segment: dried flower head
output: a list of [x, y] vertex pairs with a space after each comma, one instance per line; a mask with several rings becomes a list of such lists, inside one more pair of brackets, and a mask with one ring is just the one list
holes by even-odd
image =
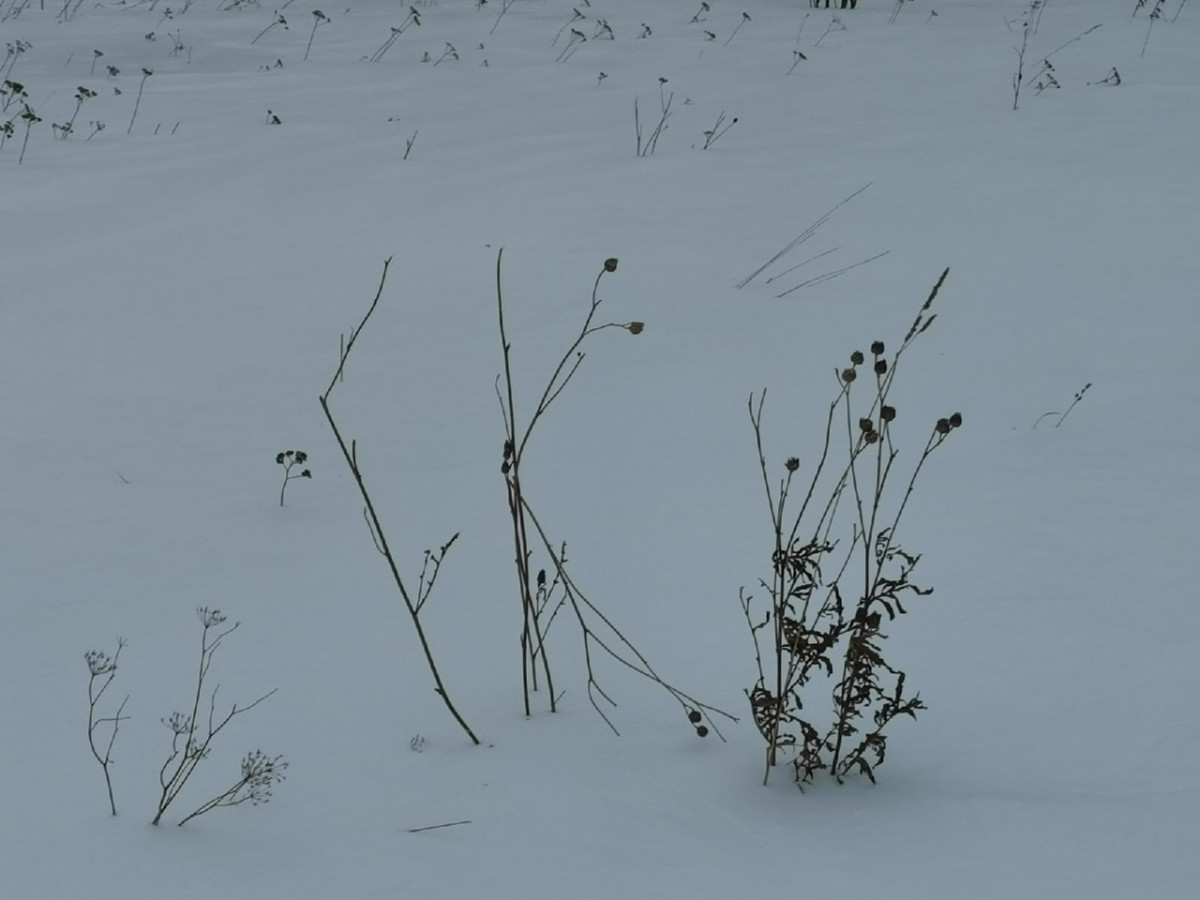
[[853, 365], [858, 365], [864, 363], [864, 356], [862, 352], [855, 350], [851, 355], [851, 361]]
[[639, 335], [644, 329], [644, 322], [638, 321], [633, 321], [626, 326], [629, 332], [633, 335]]
[[874, 356], [881, 356], [885, 351], [885, 344], [881, 341], [874, 341], [871, 346], [871, 351]]
[[949, 433], [951, 429], [951, 425], [949, 419], [945, 418], [940, 418], [937, 422], [935, 428], [938, 433], [944, 435]]
[[857, 376], [856, 370], [852, 368], [842, 370], [841, 377], [842, 381], [848, 383], [853, 382]]
[[880, 358], [875, 361], [874, 366], [874, 370], [875, 374], [880, 375], [886, 374], [888, 367], [885, 359]]
[[788, 472], [796, 472], [801, 464], [797, 457], [789, 457], [785, 463], [785, 467]]
[[889, 422], [894, 420], [896, 415], [896, 411], [894, 407], [887, 405], [883, 405], [880, 411], [880, 417], [882, 421]]
[[949, 423], [952, 428], [960, 427], [962, 423], [962, 417], [960, 413], [956, 412], [949, 417]]
[[874, 425], [871, 419], [863, 417], [865, 418], [860, 418], [859, 423], [860, 430], [865, 433], [873, 432], [874, 428]]
[[616, 271], [618, 264], [617, 258], [607, 258], [604, 263], [604, 270], [610, 273]]

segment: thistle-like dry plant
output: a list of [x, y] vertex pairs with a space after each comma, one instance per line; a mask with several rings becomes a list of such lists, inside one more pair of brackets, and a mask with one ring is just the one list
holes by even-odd
[[[911, 580], [920, 557], [901, 548], [897, 530], [925, 463], [963, 421], [959, 413], [937, 419], [907, 478], [898, 472], [894, 425], [899, 413], [889, 400], [899, 361], [916, 339], [931, 326], [937, 314], [929, 312], [948, 273], [944, 270], [897, 350], [889, 359], [883, 341], [872, 342], [869, 355], [855, 350], [847, 367], [835, 371], [836, 394], [828, 409], [820, 454], [806, 465], [795, 456], [787, 458], [777, 478], [767, 461], [762, 430], [766, 391], [750, 398], [748, 406], [773, 533], [770, 577], [759, 580], [767, 600], [765, 609], [743, 588], [740, 602], [755, 645], [758, 677], [748, 696], [756, 725], [767, 744], [764, 784], [774, 766], [787, 756], [801, 785], [811, 782], [818, 771], [827, 770], [837, 781], [856, 771], [875, 781], [875, 769], [885, 760], [887, 726], [899, 716], [915, 717], [925, 704], [906, 688], [904, 673], [885, 659], [882, 650], [886, 626], [907, 612], [905, 603], [932, 592]], [[827, 689], [832, 700], [831, 717], [817, 705]]]

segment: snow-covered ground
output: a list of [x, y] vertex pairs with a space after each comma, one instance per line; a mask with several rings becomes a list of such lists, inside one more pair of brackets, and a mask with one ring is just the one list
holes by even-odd
[[[209, 0], [131, 3], [0, 0], [0, 40], [11, 134], [0, 154], [0, 891], [9, 898], [230, 898], [887, 896], [892, 898], [1193, 897], [1200, 823], [1194, 539], [1200, 126], [1200, 5], [1169, 0], [1155, 23], [1131, 0], [1050, 0], [1034, 13], [1018, 110], [1012, 88], [1027, 2], [862, 0], [856, 10], [815, 10], [796, 0], [564, 0], [373, 0], [332, 8]], [[937, 589], [890, 628], [887, 651], [930, 707], [917, 722], [896, 722], [877, 787], [858, 780], [797, 791], [784, 766], [762, 787], [763, 741], [746, 713], [756, 666], [737, 592], [770, 574], [771, 532], [745, 401], [766, 386], [769, 461], [816, 455], [837, 367], [877, 338], [897, 343], [944, 266], [938, 322], [909, 353], [896, 389], [906, 466], [935, 418], [961, 409], [966, 423], [930, 461], [906, 514], [902, 544], [924, 554], [917, 580]], [[605, 258], [620, 262], [601, 282], [601, 320], [647, 323], [638, 337], [614, 329], [588, 338], [586, 361], [529, 443], [524, 488], [569, 554], [574, 577], [671, 682], [742, 719], [701, 741], [669, 697], [616, 665], [596, 663], [620, 738], [589, 707], [577, 633], [563, 620], [551, 637], [561, 711], [521, 713], [518, 603], [501, 457], [494, 269], [500, 247], [519, 414], [526, 415], [579, 326]], [[406, 575], [415, 580], [423, 554], [459, 531], [422, 618], [451, 695], [485, 745], [473, 747], [436, 697], [411, 625], [363, 521], [360, 498], [316, 400], [337, 368], [339, 341], [365, 313], [391, 256], [385, 291], [331, 399]], [[161, 721], [194, 693], [202, 605], [242, 622], [212, 662], [219, 706], [277, 693], [228, 725], [159, 828], [151, 828], [171, 734]], [[114, 752], [115, 820], [86, 740], [88, 649], [113, 649], [127, 638], [102, 714], [130, 695]], [[258, 747], [291, 763], [270, 804], [215, 810], [177, 829], [173, 823], [235, 779], [243, 753]], [[304, 449], [313, 480], [292, 481], [281, 509], [278, 451]], [[735, 285], [864, 184], [797, 249], [741, 290]], [[652, 155], [637, 156], [635, 98], [646, 136], [672, 93], [672, 113]], [[1092, 385], [1061, 427], [1042, 417]], [[720, 114], [731, 129], [702, 149]]]

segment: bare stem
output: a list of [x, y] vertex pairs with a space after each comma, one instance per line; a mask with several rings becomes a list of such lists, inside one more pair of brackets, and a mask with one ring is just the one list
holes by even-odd
[[[480, 741], [453, 703], [444, 684], [422, 623], [419, 617], [420, 607], [428, 597], [428, 593], [415, 597], [409, 592], [390, 547], [380, 518], [368, 489], [357, 459], [357, 450], [355, 441], [346, 442], [330, 409], [329, 399], [343, 372], [346, 362], [364, 327], [377, 307], [383, 291], [391, 261], [390, 256], [384, 263], [382, 275], [373, 301], [357, 327], [352, 331], [346, 341], [337, 367], [326, 390], [318, 399], [336, 441], [358, 488], [377, 548], [385, 558], [393, 580], [409, 614], [426, 662], [434, 681], [435, 690], [452, 716], [474, 744], [479, 745]], [[444, 553], [452, 541], [443, 546]]]

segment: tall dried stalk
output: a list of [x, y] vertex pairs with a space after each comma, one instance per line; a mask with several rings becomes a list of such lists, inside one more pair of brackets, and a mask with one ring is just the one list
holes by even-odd
[[[578, 334], [557, 363], [527, 423], [522, 426], [517, 414], [512, 366], [512, 346], [507, 331], [501, 273], [503, 250], [497, 254], [496, 273], [497, 310], [504, 368], [495, 385], [505, 432], [501, 470], [506, 482], [522, 616], [520, 639], [524, 714], [531, 715], [531, 693], [538, 690], [539, 672], [545, 679], [550, 711], [557, 711], [557, 698], [545, 643], [547, 631], [557, 613], [565, 608], [572, 612], [581, 632], [587, 677], [587, 695], [593, 707], [615, 734], [618, 730], [601, 705], [601, 699], [610, 707], [617, 704], [598, 682], [593, 654], [603, 655], [660, 686], [677, 701], [700, 736], [708, 735], [708, 724], [720, 736], [710, 713], [736, 720], [733, 716], [701, 702], [661, 678], [645, 656], [582, 591], [568, 571], [565, 545], [556, 545], [535, 515], [522, 483], [524, 455], [534, 430], [578, 370], [585, 356], [581, 348], [588, 336], [605, 329], [618, 328], [637, 336], [644, 330], [643, 322], [594, 324], [601, 301], [598, 292], [603, 277], [617, 270], [618, 260], [609, 257], [594, 280], [590, 304]], [[545, 568], [534, 575], [533, 554], [538, 543], [550, 562], [552, 577], [548, 582]]]
[[[382, 274], [376, 294], [365, 315], [343, 344], [338, 365], [325, 392], [319, 397], [319, 401], [334, 436], [357, 486], [364, 505], [364, 513], [376, 548], [386, 561], [393, 580], [409, 614], [426, 662], [434, 680], [435, 690], [452, 716], [474, 744], [478, 745], [480, 741], [453, 703], [443, 682], [419, 614], [433, 587], [440, 564], [445, 554], [457, 538], [457, 534], [444, 544], [436, 555], [427, 553], [418, 591], [414, 595], [409, 589], [400, 571], [358, 461], [356, 441], [346, 442], [330, 410], [329, 399], [333, 390], [341, 379], [347, 361], [364, 327], [376, 309], [382, 295], [391, 261], [390, 256], [384, 263]], [[432, 555], [434, 563], [433, 571], [427, 579], [425, 574]]]

